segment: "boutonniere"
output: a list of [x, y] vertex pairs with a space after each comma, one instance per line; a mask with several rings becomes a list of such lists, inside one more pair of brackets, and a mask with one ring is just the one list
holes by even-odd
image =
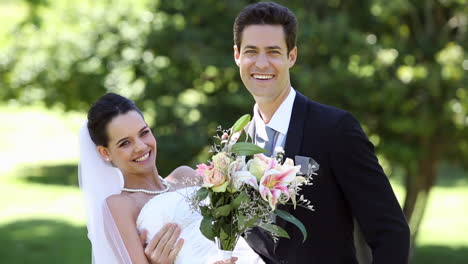
[[295, 158], [295, 163], [296, 165], [300, 165], [301, 167], [300, 173], [304, 175], [314, 174], [314, 175], [318, 174], [316, 172], [319, 170], [320, 166], [313, 158], [309, 157], [296, 155]]

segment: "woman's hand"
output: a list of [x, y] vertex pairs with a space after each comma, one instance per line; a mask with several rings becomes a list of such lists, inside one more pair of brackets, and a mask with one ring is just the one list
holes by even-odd
[[174, 264], [175, 259], [182, 247], [184, 242], [183, 239], [178, 239], [182, 230], [175, 224], [165, 224], [157, 234], [153, 238], [147, 245], [145, 245], [147, 234], [146, 230], [143, 230], [140, 236], [140, 238], [145, 249], [144, 252], [150, 264]]

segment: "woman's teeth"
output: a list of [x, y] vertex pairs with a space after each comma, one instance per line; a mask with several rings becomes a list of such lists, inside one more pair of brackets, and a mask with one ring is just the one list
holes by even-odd
[[144, 161], [149, 157], [150, 153], [148, 151], [148, 153], [141, 157], [137, 159], [135, 159], [135, 161], [140, 162]]

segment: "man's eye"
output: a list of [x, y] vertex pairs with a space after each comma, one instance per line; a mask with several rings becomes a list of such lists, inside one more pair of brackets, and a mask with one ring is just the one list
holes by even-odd
[[249, 54], [256, 53], [256, 51], [254, 50], [246, 50], [245, 53], [251, 53]]

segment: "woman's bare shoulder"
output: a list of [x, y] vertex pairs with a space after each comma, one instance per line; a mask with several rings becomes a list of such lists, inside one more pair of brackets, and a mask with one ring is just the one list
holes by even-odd
[[120, 215], [123, 213], [133, 213], [133, 211], [137, 209], [136, 203], [134, 199], [127, 195], [119, 194], [109, 196], [106, 200], [107, 206], [108, 206], [110, 211], [115, 215], [115, 214]]

